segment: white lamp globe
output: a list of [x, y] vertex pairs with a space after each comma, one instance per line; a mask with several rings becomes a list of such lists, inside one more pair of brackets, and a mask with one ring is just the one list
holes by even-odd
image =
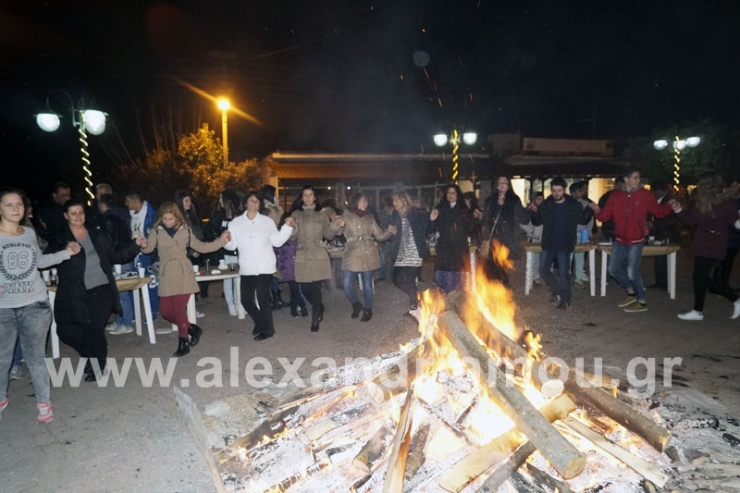
[[686, 139], [686, 143], [688, 146], [693, 148], [698, 146], [701, 142], [701, 138], [699, 137], [693, 136], [695, 137], [690, 137]]
[[654, 148], [657, 150], [661, 150], [665, 149], [668, 145], [668, 142], [664, 139], [660, 139], [662, 140], [658, 140], [654, 141]]
[[36, 121], [38, 126], [43, 130], [47, 132], [54, 132], [59, 128], [60, 124], [60, 120], [58, 115], [51, 113], [41, 113], [36, 116]]
[[477, 139], [477, 134], [474, 132], [465, 132], [463, 135], [463, 142], [467, 145], [472, 145], [476, 143]]
[[687, 144], [685, 140], [677, 140], [679, 141], [674, 141], [673, 144], [674, 149], [682, 150], [686, 147], [686, 143]]
[[98, 135], [102, 134], [105, 130], [106, 122], [106, 118], [105, 113], [97, 110], [87, 110], [83, 111], [85, 128], [87, 132], [93, 135]]
[[443, 146], [447, 143], [447, 139], [448, 139], [446, 134], [440, 134], [442, 133], [434, 135], [433, 140], [434, 138], [434, 143], [438, 146]]

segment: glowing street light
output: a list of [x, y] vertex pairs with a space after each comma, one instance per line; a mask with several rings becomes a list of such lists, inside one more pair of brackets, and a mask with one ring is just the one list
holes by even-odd
[[433, 136], [434, 143], [439, 147], [441, 147], [449, 143], [453, 145], [452, 154], [452, 160], [453, 164], [452, 169], [452, 180], [455, 184], [459, 181], [457, 179], [459, 172], [459, 158], [458, 154], [459, 146], [461, 141], [467, 145], [474, 145], [477, 140], [477, 134], [473, 132], [464, 132], [461, 137], [457, 129], [454, 129], [449, 137], [445, 134], [439, 133]]
[[[678, 136], [675, 136], [672, 145], [674, 152], [674, 181], [676, 186], [679, 186], [680, 176], [680, 160], [681, 162], [680, 154], [686, 147], [693, 148], [697, 147], [701, 142], [701, 137], [693, 136], [686, 139], [682, 139]], [[666, 139], [655, 140], [653, 145], [656, 150], [661, 151], [667, 148], [669, 143]]]
[[228, 111], [231, 107], [230, 101], [226, 98], [222, 98], [217, 101], [218, 108], [222, 111], [222, 132], [223, 154], [223, 162], [225, 168], [228, 164], [228, 115], [227, 117]]
[[80, 149], [82, 157], [85, 184], [85, 191], [88, 197], [88, 206], [95, 197], [92, 191], [93, 184], [92, 180], [91, 163], [89, 157], [87, 134], [100, 135], [105, 131], [107, 114], [97, 110], [89, 109], [75, 108], [72, 98], [67, 92], [60, 90], [53, 90], [47, 96], [47, 109], [50, 111], [46, 113], [40, 113], [36, 115], [36, 123], [43, 130], [47, 132], [54, 132], [60, 127], [60, 116], [50, 108], [49, 100], [50, 96], [55, 93], [59, 93], [64, 95], [68, 101], [69, 105], [68, 109], [71, 113], [73, 126], [77, 129], [80, 145]]

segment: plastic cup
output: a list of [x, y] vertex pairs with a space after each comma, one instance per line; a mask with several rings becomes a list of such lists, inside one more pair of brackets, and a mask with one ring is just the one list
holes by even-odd
[[45, 270], [41, 272], [44, 283], [48, 285], [50, 284], [50, 271], [46, 270]]
[[197, 265], [193, 265], [193, 273], [196, 275], [200, 274], [199, 273], [199, 266]]
[[144, 278], [146, 275], [146, 269], [143, 267], [138, 267], [138, 277], [140, 278]]
[[580, 231], [580, 243], [584, 244], [589, 242], [590, 236], [589, 238], [589, 233], [590, 233], [588, 229], [585, 229]]

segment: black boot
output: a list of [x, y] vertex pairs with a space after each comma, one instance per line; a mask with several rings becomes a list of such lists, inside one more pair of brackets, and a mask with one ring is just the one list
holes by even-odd
[[304, 302], [304, 304], [299, 304], [300, 312], [302, 317], [307, 317], [308, 315], [308, 311], [307, 307]]
[[318, 320], [320, 323], [323, 319], [324, 314], [325, 310], [325, 307], [323, 303], [321, 303], [320, 306], [320, 308]]
[[360, 313], [360, 312], [363, 308], [362, 304], [358, 301], [357, 301], [353, 303], [353, 310], [351, 314], [351, 318], [353, 319], [357, 319]]
[[188, 330], [188, 336], [186, 340], [190, 341], [189, 342], [190, 346], [194, 347], [198, 344], [203, 331], [199, 326], [195, 324], [191, 324]]
[[272, 309], [275, 310], [281, 309], [285, 304], [282, 300], [280, 290], [277, 290], [272, 292]]
[[312, 313], [311, 332], [318, 332], [320, 328], [321, 317], [320, 314], [320, 308], [318, 309], [314, 309], [313, 308]]
[[190, 352], [190, 345], [187, 338], [179, 338], [178, 346], [177, 351], [172, 355], [176, 357], [180, 357], [186, 355]]
[[361, 322], [365, 322], [370, 320], [372, 317], [372, 309], [370, 308], [368, 308], [363, 310], [363, 315], [360, 320]]

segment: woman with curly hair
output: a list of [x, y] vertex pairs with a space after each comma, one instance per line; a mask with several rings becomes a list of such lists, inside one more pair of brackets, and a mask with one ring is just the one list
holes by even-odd
[[712, 271], [725, 256], [727, 247], [729, 230], [730, 225], [740, 229], [739, 212], [736, 203], [738, 195], [736, 186], [725, 189], [721, 175], [715, 172], [710, 172], [701, 177], [693, 194], [690, 207], [685, 209], [675, 200], [669, 202], [681, 222], [697, 227], [689, 252], [694, 258], [693, 280], [694, 288], [694, 306], [692, 310], [677, 315], [679, 319], [697, 321], [704, 320], [703, 310], [707, 290], [712, 290], [735, 304], [730, 319], [740, 318], [740, 301], [738, 295], [726, 284], [718, 282], [712, 278]]
[[189, 248], [201, 253], [208, 253], [220, 249], [232, 238], [228, 231], [223, 232], [220, 237], [210, 243], [201, 242], [188, 226], [179, 206], [173, 202], [164, 202], [159, 208], [157, 217], [147, 239], [147, 244], [141, 251], [147, 255], [157, 249], [160, 258], [159, 281], [160, 311], [163, 317], [178, 327], [179, 339], [177, 351], [172, 355], [179, 357], [188, 354], [191, 346], [197, 345], [203, 332], [198, 325], [190, 323], [187, 316], [187, 305], [191, 295], [199, 290], [190, 261], [187, 256]]

